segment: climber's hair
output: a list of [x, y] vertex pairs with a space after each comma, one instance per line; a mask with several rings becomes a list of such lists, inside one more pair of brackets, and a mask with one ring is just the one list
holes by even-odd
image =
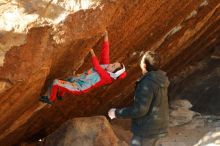
[[147, 51], [143, 56], [141, 60], [141, 62], [142, 60], [145, 65], [146, 63], [146, 69], [148, 72], [151, 71], [156, 71], [160, 69], [160, 63], [161, 61], [159, 56], [158, 53], [157, 53], [153, 51]]

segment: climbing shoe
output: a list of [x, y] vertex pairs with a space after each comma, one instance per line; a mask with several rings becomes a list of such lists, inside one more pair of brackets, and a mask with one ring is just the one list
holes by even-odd
[[57, 96], [57, 100], [62, 101], [63, 97], [58, 95]]
[[41, 96], [40, 99], [41, 102], [49, 104], [53, 104], [52, 103], [49, 99], [48, 96]]
[[56, 96], [58, 101], [62, 101], [62, 97], [63, 98], [60, 94], [60, 92], [57, 92]]

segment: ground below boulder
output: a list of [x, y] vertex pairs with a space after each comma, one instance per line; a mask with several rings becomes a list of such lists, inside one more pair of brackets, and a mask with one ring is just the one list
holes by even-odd
[[[131, 120], [129, 119], [116, 119], [109, 121], [103, 116], [96, 116], [94, 117], [87, 117], [75, 118], [68, 121], [61, 126], [55, 131], [47, 137], [39, 139], [40, 142], [32, 143], [24, 143], [20, 146], [128, 146], [132, 137], [132, 133], [130, 132]], [[187, 108], [192, 107], [189, 101], [183, 100], [177, 100], [171, 104], [174, 109], [170, 109], [170, 114], [171, 118], [167, 136], [162, 138], [157, 141], [156, 146], [208, 146], [206, 145], [220, 146], [220, 117], [212, 115], [202, 115], [198, 113], [191, 115], [191, 113], [196, 113]], [[179, 111], [178, 108], [188, 109], [183, 112], [181, 111], [176, 114], [171, 113]]]

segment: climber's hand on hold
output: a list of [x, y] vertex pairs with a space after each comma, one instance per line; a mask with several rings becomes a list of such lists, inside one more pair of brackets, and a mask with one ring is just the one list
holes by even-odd
[[109, 31], [105, 30], [104, 35], [104, 41], [108, 41], [108, 32]]
[[90, 54], [93, 56], [95, 56], [94, 50], [91, 48], [90, 49]]

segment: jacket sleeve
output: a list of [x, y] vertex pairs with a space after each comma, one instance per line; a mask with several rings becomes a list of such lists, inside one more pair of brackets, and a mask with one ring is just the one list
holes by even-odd
[[110, 61], [109, 56], [109, 41], [104, 41], [102, 46], [100, 58], [100, 64], [109, 64]]
[[143, 116], [148, 113], [153, 97], [153, 90], [148, 80], [145, 79], [145, 81], [139, 83], [136, 89], [135, 93], [135, 97], [134, 102], [132, 106], [126, 108], [116, 109], [116, 111], [115, 113], [117, 118], [138, 118]]
[[104, 77], [107, 73], [100, 65], [98, 60], [96, 56], [93, 56], [92, 59], [92, 64], [94, 68], [101, 77]]

